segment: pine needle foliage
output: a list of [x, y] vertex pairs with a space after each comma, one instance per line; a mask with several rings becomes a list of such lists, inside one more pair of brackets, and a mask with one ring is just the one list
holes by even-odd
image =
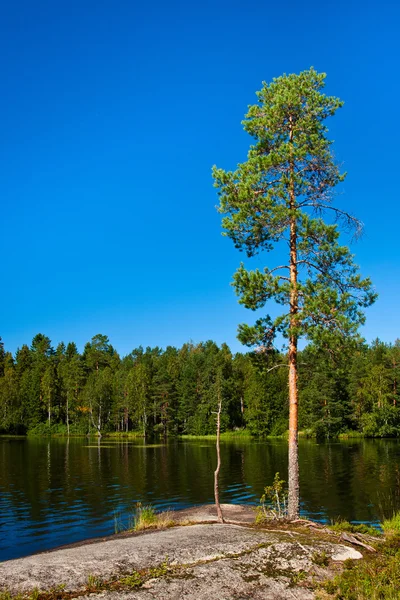
[[335, 161], [325, 122], [344, 104], [340, 99], [323, 94], [326, 75], [311, 68], [299, 74], [284, 75], [264, 85], [257, 95], [259, 101], [248, 109], [243, 125], [254, 141], [249, 150], [247, 160], [237, 166], [235, 172], [213, 167], [214, 186], [218, 189], [224, 234], [233, 240], [234, 246], [251, 257], [281, 247], [287, 258], [263, 269], [248, 270], [242, 263], [234, 275], [233, 284], [241, 304], [253, 311], [262, 308], [271, 300], [282, 306], [282, 312], [274, 320], [268, 315], [257, 320], [254, 325], [240, 324], [238, 337], [245, 345], [271, 349], [276, 335], [279, 331], [288, 341], [289, 391], [290, 410], [289, 429], [289, 517], [296, 518], [299, 510], [297, 438], [298, 421], [297, 360], [298, 338], [303, 337], [325, 348], [336, 348], [346, 339], [356, 336], [359, 325], [364, 323], [364, 309], [373, 303], [376, 297], [369, 278], [361, 278], [350, 250], [339, 242], [340, 230], [351, 231], [358, 236], [363, 225], [348, 211], [333, 206], [333, 189], [346, 178]]

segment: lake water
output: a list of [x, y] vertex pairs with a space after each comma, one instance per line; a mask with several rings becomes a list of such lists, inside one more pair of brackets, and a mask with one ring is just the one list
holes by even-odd
[[[171, 441], [167, 444], [145, 444], [137, 440], [122, 441], [75, 439], [22, 439], [0, 438], [0, 560], [6, 560], [80, 540], [114, 533], [114, 513], [119, 512], [123, 521], [127, 522], [128, 514], [136, 502], [150, 503], [160, 509], [186, 507], [213, 501], [213, 472], [216, 462], [215, 441]], [[300, 443], [300, 481], [302, 513], [314, 519], [327, 520], [340, 516], [352, 521], [377, 523], [382, 516], [400, 508], [400, 442], [393, 440], [360, 440], [321, 444], [305, 440]], [[287, 480], [287, 443], [280, 441], [246, 441], [222, 442], [221, 502], [257, 504], [265, 486], [272, 483], [275, 471]]]

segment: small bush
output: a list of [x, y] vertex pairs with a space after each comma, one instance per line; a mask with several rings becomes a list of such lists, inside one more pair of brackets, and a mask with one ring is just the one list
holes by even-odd
[[285, 484], [285, 481], [280, 479], [279, 472], [276, 472], [274, 479], [273, 484], [264, 488], [264, 493], [260, 499], [260, 504], [257, 508], [256, 523], [261, 523], [268, 519], [281, 519], [287, 517], [287, 496], [288, 496]]

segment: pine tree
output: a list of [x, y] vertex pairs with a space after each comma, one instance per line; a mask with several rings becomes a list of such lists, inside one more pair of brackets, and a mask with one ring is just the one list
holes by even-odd
[[0, 376], [1, 378], [4, 374], [5, 360], [5, 356], [6, 354], [4, 348], [4, 344], [0, 335]]
[[263, 250], [269, 252], [278, 244], [286, 248], [287, 259], [272, 268], [249, 271], [242, 264], [234, 276], [234, 286], [242, 304], [251, 310], [261, 309], [271, 298], [284, 307], [283, 313], [273, 321], [270, 317], [259, 319], [253, 327], [239, 326], [239, 340], [248, 345], [270, 345], [278, 330], [288, 339], [289, 398], [289, 518], [296, 518], [299, 513], [297, 349], [300, 336], [328, 347], [341, 338], [355, 335], [359, 324], [364, 320], [363, 308], [369, 306], [375, 299], [370, 280], [361, 278], [348, 248], [339, 244], [338, 220], [346, 228], [360, 229], [360, 223], [347, 212], [332, 206], [332, 189], [345, 178], [334, 161], [324, 121], [335, 113], [343, 104], [339, 99], [322, 94], [325, 76], [312, 69], [298, 74], [284, 75], [263, 86], [257, 94], [258, 103], [250, 107], [243, 123], [245, 129], [255, 140], [248, 153], [248, 159], [232, 172], [214, 167], [213, 174], [220, 197], [220, 210], [226, 235], [232, 239], [236, 247], [252, 257]]

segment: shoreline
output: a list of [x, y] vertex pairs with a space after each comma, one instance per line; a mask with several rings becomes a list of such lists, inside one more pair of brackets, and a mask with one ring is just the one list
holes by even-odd
[[[144, 440], [154, 440], [152, 439], [171, 441], [208, 441], [216, 441], [216, 434], [195, 435], [191, 434], [170, 435], [165, 438], [159, 434], [145, 437], [143, 434], [135, 432], [105, 432], [99, 436], [97, 433], [90, 434], [78, 433], [67, 434], [61, 433], [30, 433], [29, 431], [25, 434], [12, 434], [6, 433], [0, 434], [0, 440], [5, 439], [46, 439], [50, 438], [55, 439], [95, 439], [99, 440], [106, 439], [127, 440], [125, 439]], [[399, 436], [368, 436], [356, 431], [351, 431], [339, 434], [335, 437], [318, 440], [316, 435], [305, 431], [298, 431], [299, 440], [308, 440], [317, 441], [317, 443], [334, 443], [340, 441], [375, 440], [395, 440], [399, 441]], [[234, 432], [236, 431], [227, 431], [220, 434], [221, 441], [259, 441], [278, 440], [287, 441], [288, 437], [288, 431], [280, 435], [274, 435], [258, 436], [246, 431]]]
[[11, 595], [32, 593], [36, 588], [36, 599], [69, 599], [101, 593], [101, 598], [114, 598], [116, 590], [127, 592], [126, 598], [138, 599], [157, 598], [235, 598], [238, 591], [245, 597], [266, 598], [270, 592], [285, 599], [289, 589], [294, 591], [297, 599], [308, 600], [315, 596], [310, 587], [315, 578], [321, 581], [334, 575], [344, 560], [358, 560], [363, 557], [359, 550], [341, 542], [334, 534], [328, 536], [322, 531], [308, 531], [303, 526], [274, 524], [269, 527], [253, 527], [254, 513], [248, 506], [226, 504], [221, 506], [227, 522], [223, 524], [217, 522], [215, 505], [205, 505], [176, 512], [174, 526], [157, 530], [151, 529], [139, 532], [129, 532], [75, 543], [25, 557], [0, 563], [0, 583], [0, 590]]

